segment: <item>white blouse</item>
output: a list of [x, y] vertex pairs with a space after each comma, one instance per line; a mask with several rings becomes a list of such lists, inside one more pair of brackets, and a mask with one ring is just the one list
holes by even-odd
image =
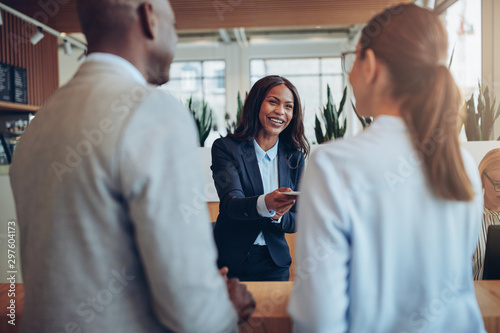
[[[480, 178], [472, 157], [463, 150], [464, 163], [477, 195], [472, 202], [449, 201], [436, 197], [428, 182], [403, 120], [393, 116], [379, 116], [371, 126], [358, 136], [335, 141], [321, 146], [312, 155], [301, 183], [298, 207], [296, 258], [296, 281], [289, 305], [289, 312], [293, 319], [295, 332], [461, 332], [485, 332], [482, 317], [476, 300], [472, 276], [471, 260], [477, 241], [483, 204]], [[434, 149], [432, 140], [425, 149]], [[442, 136], [436, 136], [434, 140], [443, 140]]]

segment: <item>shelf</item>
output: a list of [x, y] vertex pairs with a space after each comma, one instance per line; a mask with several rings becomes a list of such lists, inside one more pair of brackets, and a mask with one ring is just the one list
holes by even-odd
[[10, 111], [31, 112], [36, 112], [40, 107], [40, 106], [24, 104], [15, 103], [0, 101], [0, 112], [3, 111]]

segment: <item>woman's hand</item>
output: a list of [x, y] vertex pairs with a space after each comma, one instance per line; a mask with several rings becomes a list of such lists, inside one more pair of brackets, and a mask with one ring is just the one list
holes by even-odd
[[276, 214], [273, 218], [277, 219], [284, 214], [289, 211], [291, 207], [295, 204], [295, 196], [288, 196], [279, 192], [290, 192], [293, 190], [289, 188], [279, 188], [271, 193], [268, 193], [265, 197], [265, 203], [268, 210], [272, 210], [276, 212]]

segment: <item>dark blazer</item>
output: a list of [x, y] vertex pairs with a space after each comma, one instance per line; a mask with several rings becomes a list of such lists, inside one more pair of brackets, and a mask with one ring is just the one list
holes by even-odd
[[[288, 246], [283, 233], [295, 233], [295, 204], [282, 218], [281, 223], [272, 223], [270, 219], [261, 217], [257, 211], [257, 200], [260, 195], [264, 194], [261, 176], [254, 147], [253, 140], [239, 141], [227, 136], [215, 141], [212, 147], [212, 174], [220, 201], [219, 215], [214, 230], [215, 239], [219, 253], [218, 263], [219, 267], [237, 265], [243, 262], [258, 235], [262, 231], [271, 256], [275, 263], [281, 267], [291, 266], [291, 259]], [[293, 190], [297, 190], [304, 163], [304, 154], [280, 140], [278, 148], [278, 167], [279, 187], [289, 187]]]

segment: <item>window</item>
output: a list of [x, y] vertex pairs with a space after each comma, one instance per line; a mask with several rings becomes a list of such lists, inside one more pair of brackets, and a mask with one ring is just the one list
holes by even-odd
[[452, 63], [450, 68], [455, 80], [462, 91], [464, 98], [469, 99], [473, 92], [477, 99], [478, 83], [481, 79], [481, 1], [473, 0], [462, 0], [447, 9], [443, 16], [448, 34], [449, 44], [449, 57], [454, 51]]
[[296, 87], [301, 99], [304, 111], [304, 122], [306, 135], [310, 142], [315, 142], [314, 125], [315, 116], [327, 102], [327, 85], [329, 85], [333, 96], [334, 103], [337, 107], [340, 102], [345, 84], [341, 66], [341, 61], [339, 57], [331, 58], [313, 58], [291, 59], [253, 59], [250, 63], [250, 73], [252, 86], [259, 79], [267, 75], [280, 75], [285, 77], [291, 81]]
[[226, 112], [226, 65], [225, 61], [218, 60], [216, 61], [200, 61], [178, 62], [172, 63], [170, 70], [170, 80], [164, 87], [180, 98], [184, 104], [192, 96], [194, 100], [205, 100], [213, 111], [213, 125], [220, 129], [225, 127], [224, 117]]

